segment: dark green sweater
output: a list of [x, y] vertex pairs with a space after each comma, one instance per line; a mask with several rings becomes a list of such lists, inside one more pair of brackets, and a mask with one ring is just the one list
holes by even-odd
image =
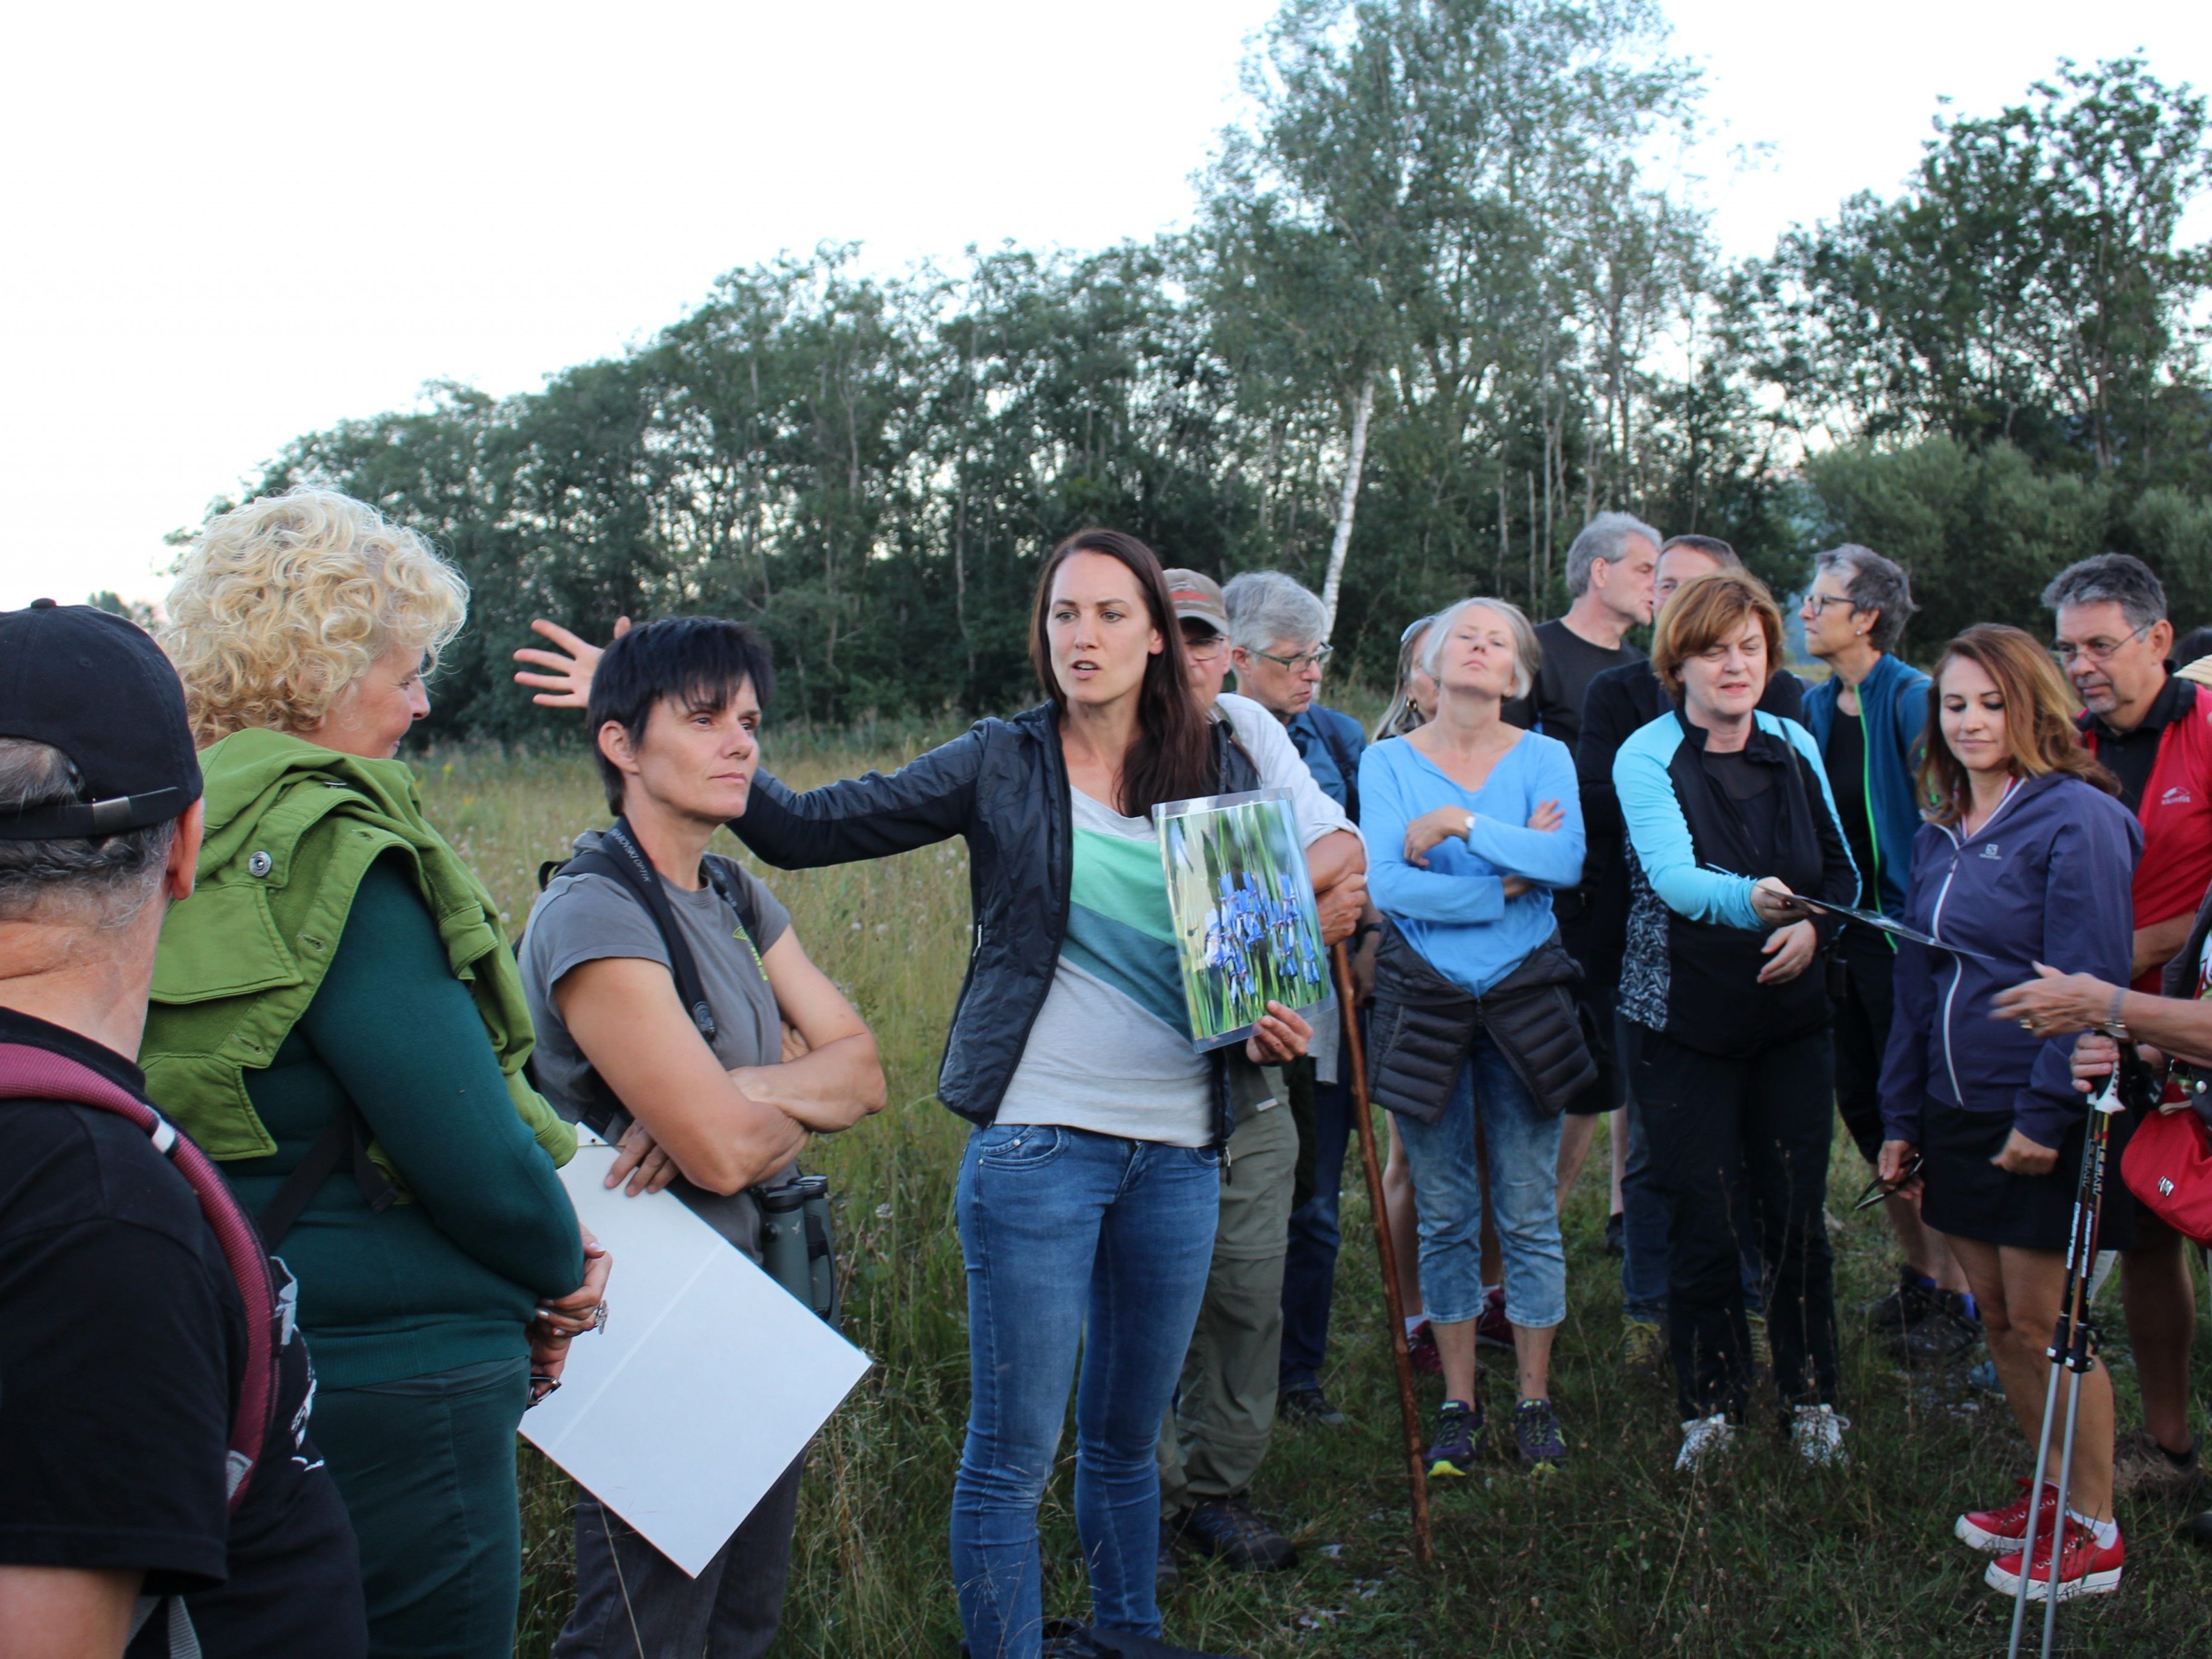
[[398, 1169], [416, 1201], [371, 1212], [347, 1160], [321, 1188], [276, 1251], [299, 1280], [299, 1315], [322, 1387], [357, 1387], [526, 1354], [525, 1327], [539, 1299], [572, 1291], [584, 1276], [578, 1224], [550, 1160], [518, 1117], [472, 997], [453, 974], [427, 906], [404, 872], [387, 856], [362, 878], [335, 956], [314, 1000], [266, 1070], [246, 1074], [248, 1097], [280, 1149], [274, 1155], [223, 1166], [247, 1210], [258, 1213], [349, 1097]]

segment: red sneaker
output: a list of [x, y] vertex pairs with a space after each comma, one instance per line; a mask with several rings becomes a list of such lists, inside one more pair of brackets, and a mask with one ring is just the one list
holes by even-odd
[[1430, 1375], [1442, 1375], [1441, 1359], [1431, 1324], [1425, 1321], [1417, 1327], [1409, 1344], [1412, 1369], [1418, 1373]]
[[[2066, 1524], [2063, 1550], [2059, 1558], [2057, 1586], [2059, 1600], [2114, 1592], [2120, 1586], [2125, 1546], [2116, 1528], [2112, 1544], [2100, 1547], [2093, 1529], [2069, 1518]], [[2051, 1595], [2052, 1549], [2040, 1536], [2036, 1542], [2034, 1563], [2027, 1576], [2027, 1599], [2045, 1601]], [[1990, 1587], [2008, 1596], [2015, 1594], [2021, 1583], [2021, 1553], [2015, 1551], [1990, 1563], [1984, 1579]]]
[[1515, 1345], [1513, 1328], [1506, 1316], [1504, 1289], [1500, 1287], [1492, 1292], [1486, 1299], [1484, 1309], [1475, 1323], [1478, 1345], [1511, 1351]]
[[[2019, 1478], [2014, 1481], [2021, 1492], [2013, 1503], [2002, 1509], [1962, 1514], [1954, 1524], [1954, 1536], [1972, 1548], [1989, 1553], [2016, 1553], [2027, 1534], [2029, 1503], [2027, 1479]], [[2042, 1486], [2042, 1511], [2037, 1522], [2038, 1539], [2047, 1538], [2052, 1530], [2056, 1505], [2056, 1488], [2047, 1483]]]

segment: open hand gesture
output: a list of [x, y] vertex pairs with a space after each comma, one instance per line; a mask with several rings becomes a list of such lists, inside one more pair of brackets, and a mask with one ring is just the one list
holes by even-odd
[[[540, 617], [531, 623], [532, 630], [560, 647], [556, 652], [526, 647], [513, 653], [515, 660], [540, 667], [544, 672], [516, 672], [514, 677], [517, 684], [539, 689], [532, 702], [542, 707], [583, 708], [587, 706], [589, 689], [602, 649], [556, 623]], [[623, 616], [615, 623], [613, 635], [617, 639], [628, 632], [632, 623]]]

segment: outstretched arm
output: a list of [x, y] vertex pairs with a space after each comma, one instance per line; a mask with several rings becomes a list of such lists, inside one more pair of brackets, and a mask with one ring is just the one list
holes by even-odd
[[756, 773], [744, 816], [729, 823], [732, 833], [766, 863], [784, 869], [806, 868], [892, 855], [966, 833], [971, 821], [987, 728], [982, 724], [916, 758], [889, 775], [873, 770], [860, 777], [835, 781], [803, 793], [793, 791], [767, 772]]

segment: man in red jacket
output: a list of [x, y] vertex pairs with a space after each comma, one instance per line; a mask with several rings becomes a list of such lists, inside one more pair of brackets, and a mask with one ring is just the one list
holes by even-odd
[[[2120, 781], [2123, 802], [2138, 813], [2145, 845], [2134, 879], [2133, 988], [2155, 994], [2165, 964], [2185, 943], [2212, 878], [2212, 691], [2172, 674], [2167, 659], [2174, 640], [2160, 582], [2142, 562], [2129, 556], [2106, 553], [2070, 565], [2050, 583], [2042, 599], [2056, 614], [2056, 652], [2086, 709], [2081, 722], [2086, 744]], [[2193, 1283], [2182, 1237], [2145, 1210], [2138, 1214], [2136, 1247], [2122, 1255], [2124, 1304], [2138, 1375], [2145, 1424], [2116, 1447], [2115, 1490], [2142, 1496], [2187, 1497], [2202, 1485], [2198, 1453], [2188, 1421], [2190, 1364], [2195, 1316]]]

